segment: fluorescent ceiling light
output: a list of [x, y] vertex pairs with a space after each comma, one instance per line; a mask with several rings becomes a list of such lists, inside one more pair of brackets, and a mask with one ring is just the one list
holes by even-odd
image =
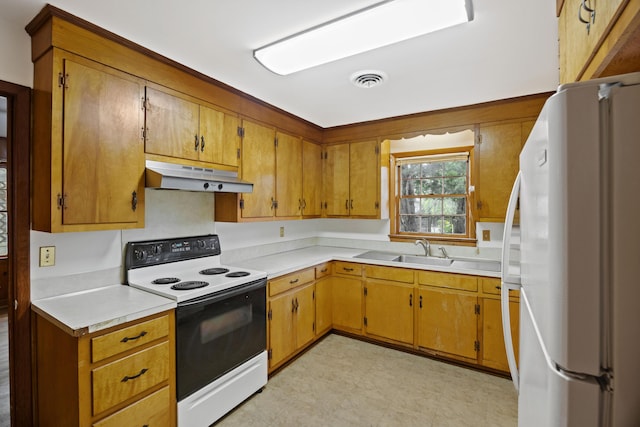
[[459, 24], [471, 21], [473, 17], [471, 0], [387, 0], [275, 42], [254, 51], [254, 56], [263, 66], [277, 74], [285, 75], [412, 38]]

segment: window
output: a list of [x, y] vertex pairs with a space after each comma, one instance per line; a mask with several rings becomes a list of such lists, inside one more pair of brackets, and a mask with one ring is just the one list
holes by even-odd
[[395, 159], [396, 217], [395, 235], [410, 235], [413, 239], [416, 235], [437, 236], [445, 238], [470, 238], [469, 192], [470, 162], [470, 151], [463, 151], [454, 153], [438, 154], [427, 154]]

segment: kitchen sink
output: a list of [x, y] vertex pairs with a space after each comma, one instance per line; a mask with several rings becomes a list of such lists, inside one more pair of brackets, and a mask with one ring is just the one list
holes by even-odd
[[467, 269], [479, 270], [495, 272], [501, 272], [501, 261], [475, 260], [454, 260], [452, 267], [456, 268]]
[[442, 258], [430, 257], [414, 255], [399, 255], [395, 261], [406, 263], [410, 263], [426, 265], [435, 266], [449, 266], [452, 264], [453, 260], [449, 258]]

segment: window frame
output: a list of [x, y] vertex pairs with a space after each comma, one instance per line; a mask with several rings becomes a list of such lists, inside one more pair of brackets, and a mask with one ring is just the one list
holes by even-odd
[[[412, 242], [421, 238], [426, 238], [432, 241], [441, 241], [449, 244], [474, 246], [476, 242], [475, 223], [475, 202], [474, 185], [475, 177], [474, 146], [461, 146], [448, 148], [408, 152], [390, 153], [389, 182], [389, 189], [392, 202], [390, 208], [390, 233], [389, 237], [391, 241]], [[469, 164], [467, 177], [468, 179], [466, 199], [466, 219], [467, 229], [465, 234], [444, 234], [404, 232], [400, 232], [400, 181], [398, 160], [414, 157], [446, 155], [456, 156], [467, 152]]]

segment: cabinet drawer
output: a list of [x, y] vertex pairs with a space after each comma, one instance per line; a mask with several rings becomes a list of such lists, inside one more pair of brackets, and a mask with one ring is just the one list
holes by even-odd
[[[501, 280], [497, 278], [485, 278], [483, 277], [478, 279], [480, 283], [480, 287], [483, 293], [488, 294], [501, 295]], [[519, 298], [519, 291], [515, 290], [510, 290], [509, 294], [510, 298]]]
[[309, 268], [274, 279], [269, 281], [269, 296], [273, 296], [314, 280], [315, 276], [315, 271], [313, 268]]
[[169, 378], [169, 345], [167, 341], [98, 368], [92, 371], [93, 413], [95, 415], [144, 391], [164, 381]]
[[91, 339], [91, 354], [92, 362], [94, 363], [120, 353], [137, 347], [162, 337], [168, 336], [169, 332], [169, 319], [167, 315], [159, 318], [154, 319], [131, 326], [103, 335]]
[[477, 277], [457, 274], [444, 273], [428, 271], [420, 271], [418, 274], [418, 278], [419, 284], [432, 286], [470, 291], [478, 291], [478, 282]]
[[362, 276], [362, 265], [354, 263], [337, 261], [335, 263], [335, 268], [334, 272], [337, 274], [345, 274], [357, 276]]
[[127, 425], [136, 426], [142, 426], [167, 427], [171, 425], [171, 415], [170, 406], [172, 405], [169, 387], [164, 387], [158, 391], [132, 404], [108, 417], [101, 420], [93, 424], [94, 427], [119, 427]]
[[315, 267], [315, 277], [316, 279], [331, 275], [331, 263], [325, 263], [327, 264], [320, 265]]
[[413, 270], [405, 269], [401, 268], [378, 266], [369, 265], [365, 267], [366, 277], [406, 283], [414, 283], [414, 274]]

